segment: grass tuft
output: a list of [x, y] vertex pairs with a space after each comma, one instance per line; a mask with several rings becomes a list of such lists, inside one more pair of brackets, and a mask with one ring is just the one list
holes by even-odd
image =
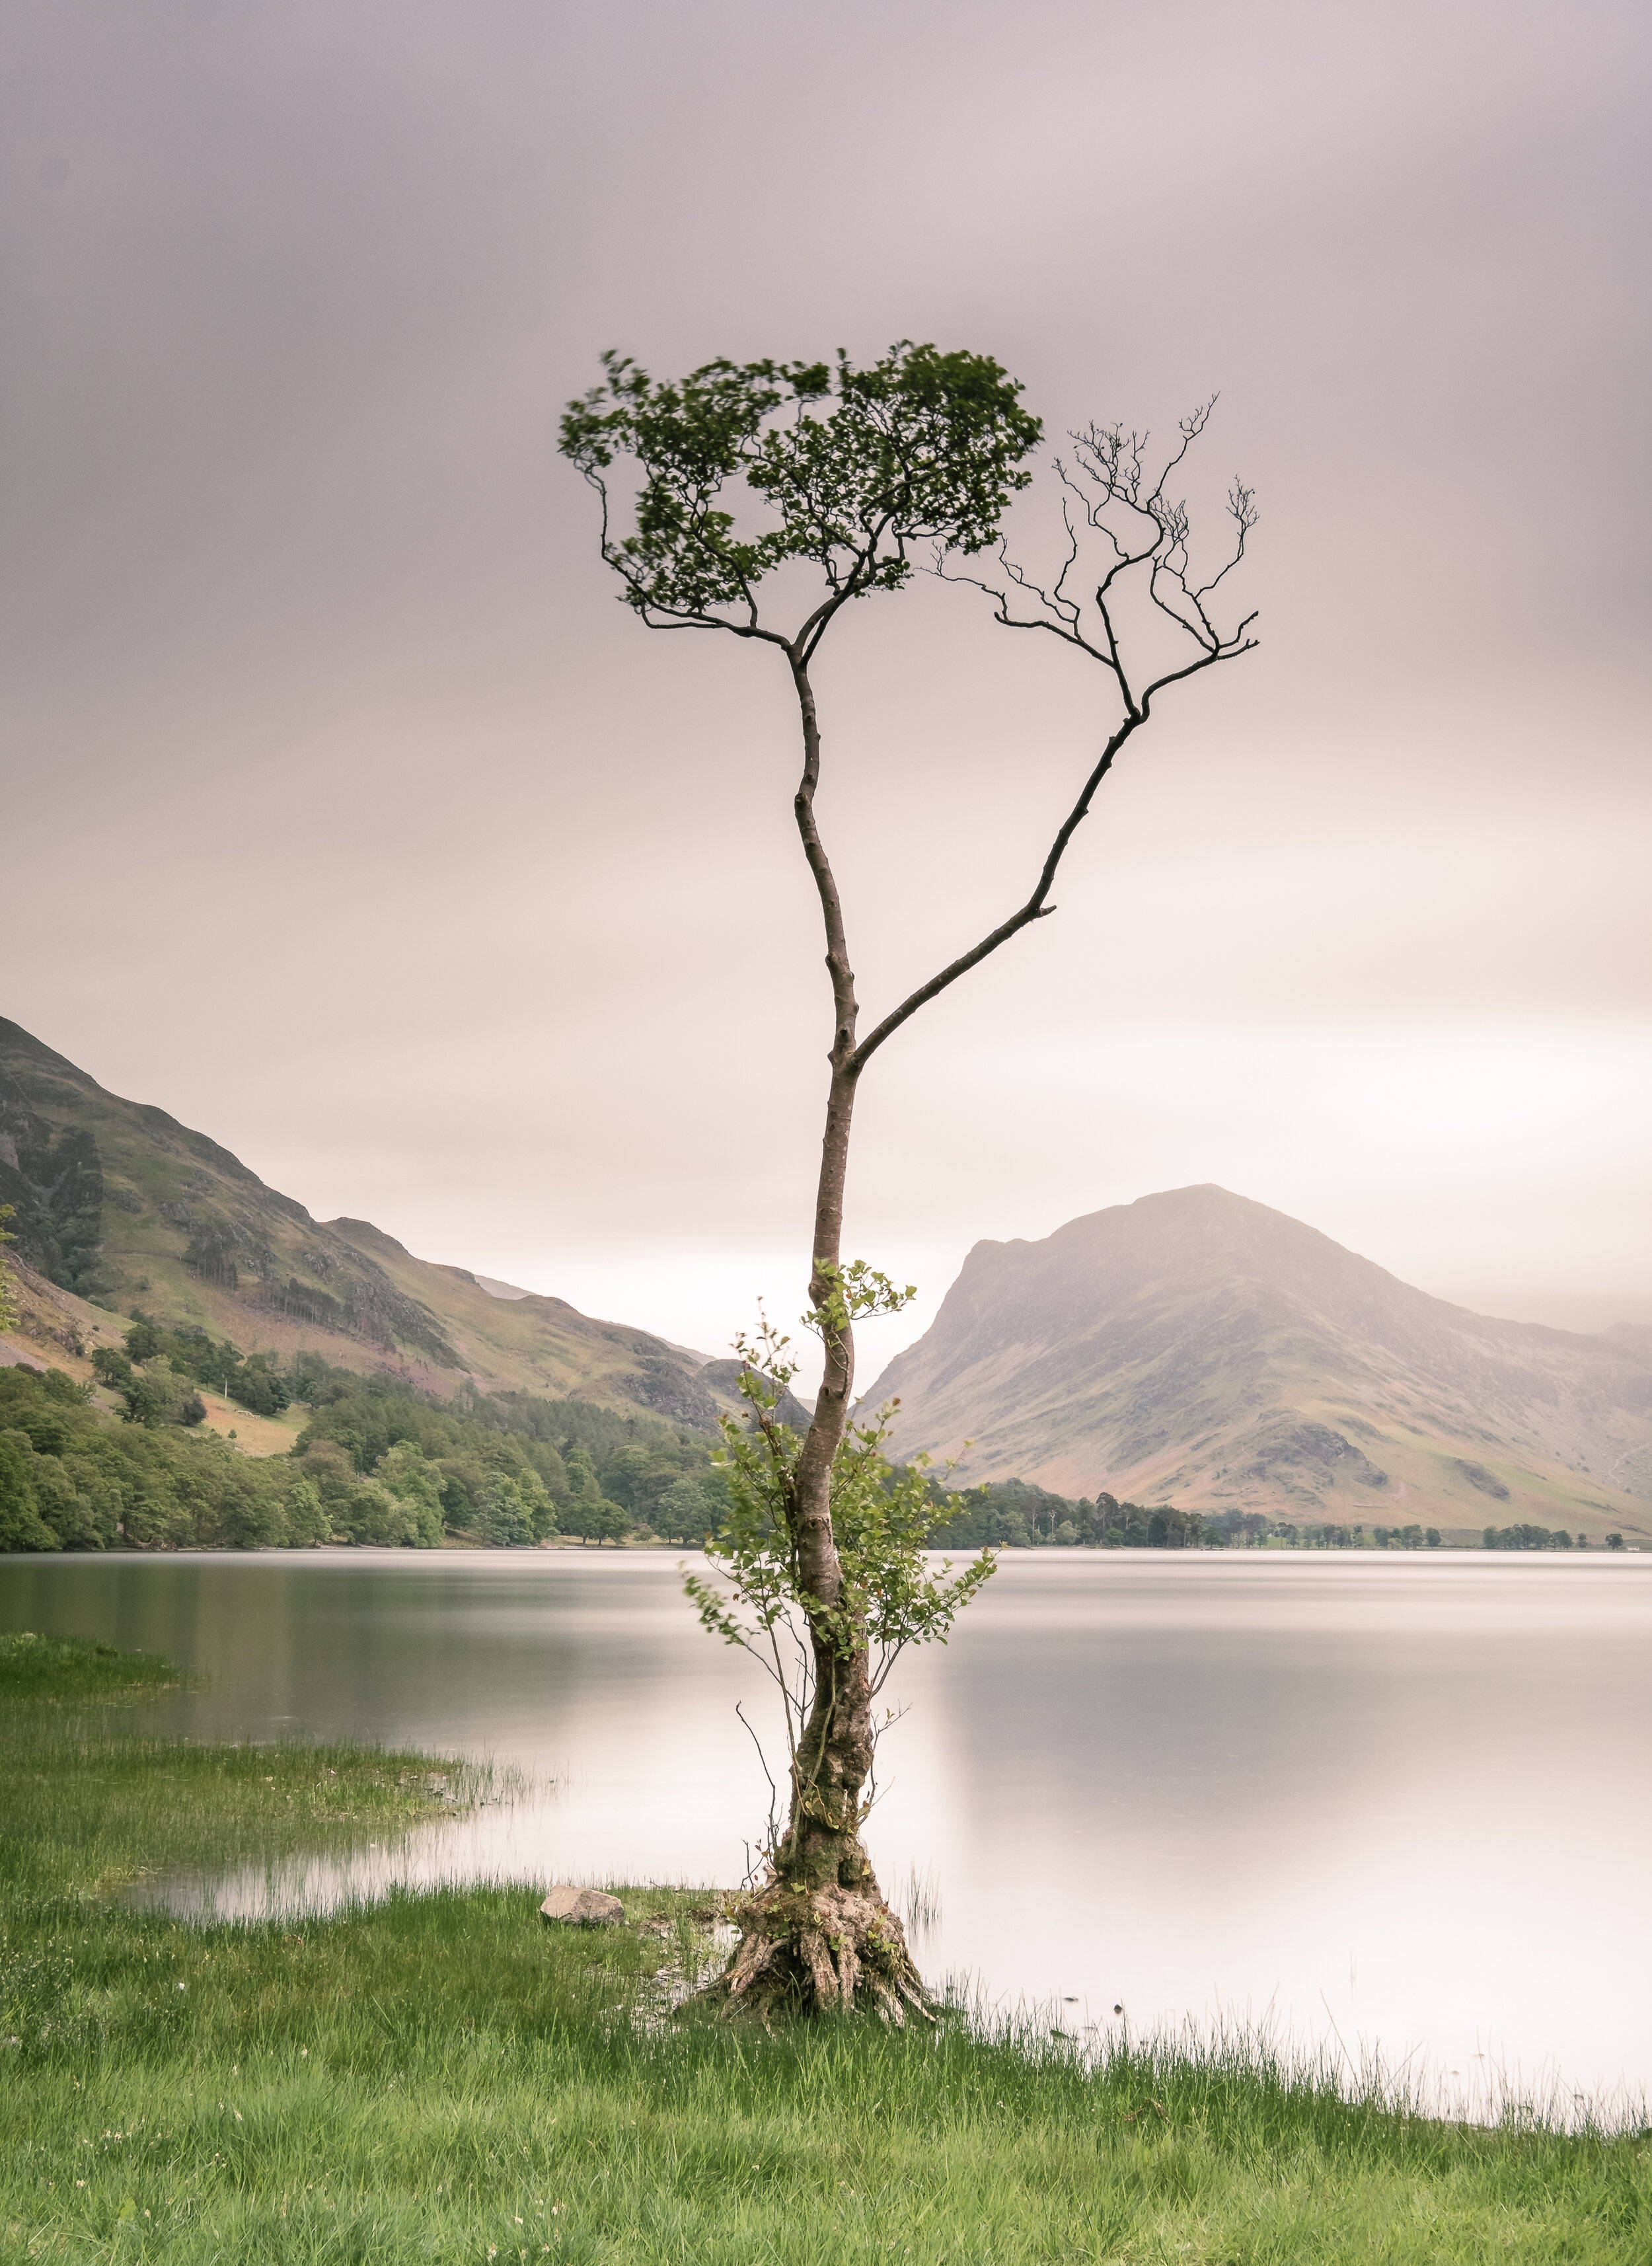
[[135, 1698], [179, 1685], [186, 1679], [172, 1662], [157, 1656], [123, 1652], [104, 1642], [22, 1632], [0, 1634], [0, 1704], [9, 1707], [31, 1703], [60, 1706], [83, 1700]]

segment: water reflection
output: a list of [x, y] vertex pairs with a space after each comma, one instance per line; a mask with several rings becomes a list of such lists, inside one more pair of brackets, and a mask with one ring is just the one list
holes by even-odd
[[[1071, 1999], [1073, 2028], [1122, 2003], [1134, 2024], [1246, 2017], [1400, 2061], [1414, 2050], [1469, 2097], [1498, 2069], [1604, 2092], [1652, 2080], [1652, 1989], [1634, 1948], [1652, 1850], [1652, 1561], [1040, 1552], [1012, 1554], [947, 1647], [903, 1663], [894, 1695], [911, 1710], [888, 1740], [871, 1843], [889, 1890], [927, 1873], [942, 1911], [922, 1944], [930, 1973], [967, 1974], [997, 1999]], [[212, 1679], [143, 1711], [144, 1722], [199, 1737], [365, 1737], [514, 1765], [535, 1781], [525, 1799], [434, 1826], [409, 1847], [203, 1886], [201, 1908], [242, 1912], [375, 1890], [391, 1878], [737, 1880], [766, 1801], [734, 1701], [764, 1719], [763, 1681], [749, 1661], [705, 1640], [681, 1600], [670, 1560], [634, 1554], [359, 1553], [0, 1562], [0, 1625], [80, 1633], [171, 1653]]]

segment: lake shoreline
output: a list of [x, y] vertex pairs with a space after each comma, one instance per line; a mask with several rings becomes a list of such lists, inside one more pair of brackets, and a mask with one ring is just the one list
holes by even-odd
[[[1063, 2003], [1061, 2024], [1093, 2041], [1125, 2006], [1133, 2035], [1243, 2032], [1264, 2020], [1294, 2046], [1428, 2068], [1435, 2094], [1493, 2116], [1505, 2097], [1547, 2096], [1561, 2080], [1602, 2101], [1652, 2091], [1652, 1985], [1626, 1948], [1635, 1882], [1652, 1865], [1652, 1590], [1643, 1558], [1090, 1551], [1012, 1551], [947, 1645], [902, 1662], [891, 1698], [908, 1710], [884, 1748], [887, 1794], [868, 1829], [880, 1882], [911, 1930], [915, 1890], [929, 1910], [914, 1951], [933, 1983], [1004, 2010]], [[342, 1909], [389, 1890], [557, 1881], [720, 1882], [744, 1877], [767, 1795], [737, 1702], [776, 1758], [785, 1749], [753, 1663], [704, 1637], [682, 1597], [676, 1553], [352, 1550], [11, 1561], [0, 1580], [0, 1626], [51, 1628], [175, 1656], [192, 1674], [126, 1723], [206, 1747], [303, 1743], [462, 1757], [496, 1772], [508, 1801], [430, 1811], [414, 1833], [254, 1849], [238, 1870], [194, 1871], [185, 1900], [192, 1918], [256, 1919]]]
[[8, 1707], [0, 1734], [6, 2062], [0, 2229], [30, 2255], [140, 2234], [145, 2255], [187, 2265], [228, 2255], [748, 2261], [1034, 2261], [1055, 2255], [1334, 2258], [1467, 2266], [1488, 2252], [1629, 2266], [1652, 2231], [1652, 2154], [1639, 2131], [1564, 2130], [1539, 2108], [1490, 2129], [1423, 2116], [1401, 2086], [1357, 2087], [1242, 2044], [1115, 2041], [1100, 2055], [1031, 2021], [982, 2030], [957, 2014], [896, 2033], [864, 2016], [762, 2031], [669, 2008], [720, 1955], [707, 1941], [705, 1894], [624, 1887], [625, 1926], [586, 1930], [545, 1926], [534, 1890], [484, 1886], [398, 1894], [317, 1922], [186, 1925], [126, 1904], [127, 1881], [188, 1855], [198, 1863], [410, 1829], [433, 1800], [428, 1775], [465, 1766], [365, 1746], [205, 1747], [111, 1729], [107, 1702], [130, 1692], [130, 1670], [106, 1647], [99, 1686]]

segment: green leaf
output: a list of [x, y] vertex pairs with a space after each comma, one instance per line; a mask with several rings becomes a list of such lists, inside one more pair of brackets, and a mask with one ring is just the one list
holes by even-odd
[[[912, 545], [973, 555], [993, 541], [1010, 496], [1030, 480], [1020, 464], [1041, 437], [1041, 422], [1019, 405], [1020, 385], [990, 357], [900, 340], [881, 361], [858, 370], [840, 351], [835, 364], [711, 362], [676, 383], [656, 383], [628, 357], [603, 354], [604, 382], [566, 408], [559, 447], [603, 500], [603, 555], [621, 578], [623, 600], [649, 621], [685, 621], [759, 635], [758, 586], [788, 562], [809, 562], [822, 574], [826, 605], [902, 586], [910, 576]], [[622, 463], [625, 495], [610, 492], [610, 475]]]
[[[897, 1468], [881, 1452], [894, 1414], [888, 1406], [866, 1424], [850, 1424], [835, 1458], [830, 1488], [833, 1535], [842, 1573], [842, 1594], [830, 1608], [802, 1587], [793, 1528], [793, 1482], [800, 1436], [775, 1418], [778, 1389], [796, 1371], [784, 1357], [785, 1341], [764, 1317], [755, 1339], [735, 1341], [745, 1365], [738, 1385], [753, 1414], [749, 1422], [721, 1419], [722, 1446], [715, 1457], [727, 1482], [730, 1509], [720, 1531], [706, 1539], [706, 1556], [722, 1579], [719, 1587], [698, 1574], [685, 1578], [684, 1589], [707, 1633], [772, 1663], [772, 1634], [787, 1622], [803, 1623], [841, 1659], [868, 1645], [875, 1651], [874, 1690], [908, 1644], [946, 1641], [954, 1618], [996, 1568], [987, 1549], [959, 1572], [947, 1561], [933, 1570], [924, 1557], [935, 1532], [964, 1508], [959, 1496], [939, 1495], [930, 1479], [927, 1455]], [[829, 1283], [828, 1297], [807, 1319], [824, 1334], [865, 1312], [895, 1311], [913, 1295], [859, 1261], [821, 1268]]]

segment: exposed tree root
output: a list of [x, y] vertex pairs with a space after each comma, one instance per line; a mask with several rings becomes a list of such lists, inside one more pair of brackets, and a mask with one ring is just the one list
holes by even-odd
[[858, 1885], [803, 1886], [774, 1877], [732, 1914], [742, 1931], [740, 1942], [725, 1973], [698, 1995], [731, 2014], [744, 2007], [766, 2021], [770, 2016], [867, 2009], [902, 2027], [909, 2007], [925, 2020], [932, 2020], [901, 1922], [881, 1897], [868, 1869]]

